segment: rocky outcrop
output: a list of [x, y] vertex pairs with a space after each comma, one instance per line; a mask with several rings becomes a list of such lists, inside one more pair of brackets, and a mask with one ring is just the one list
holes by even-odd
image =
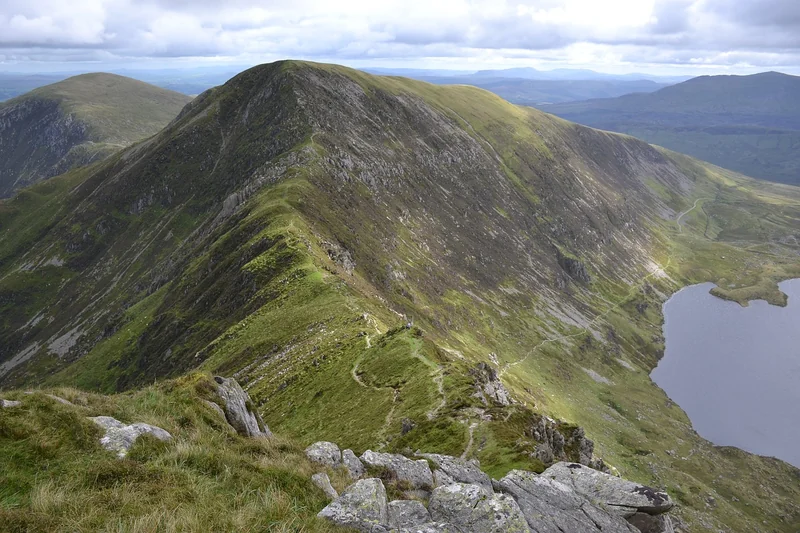
[[627, 519], [629, 523], [633, 525], [640, 533], [676, 533], [671, 519], [667, 514], [652, 515], [645, 513], [637, 513]]
[[331, 483], [330, 479], [326, 473], [323, 472], [312, 475], [312, 482], [324, 492], [329, 499], [334, 500], [339, 496], [337, 491], [333, 487]]
[[622, 518], [594, 505], [588, 500], [560, 482], [525, 471], [513, 470], [498, 482], [498, 489], [503, 492], [512, 496], [518, 503], [531, 529], [538, 533], [588, 532], [599, 531], [606, 533], [628, 533], [637, 531]]
[[561, 251], [558, 251], [557, 257], [559, 266], [563, 269], [570, 278], [576, 281], [587, 283], [591, 282], [591, 278], [584, 263], [578, 259], [564, 255]]
[[431, 490], [434, 485], [432, 472], [427, 461], [423, 459], [417, 460], [412, 460], [402, 455], [386, 453], [380, 453], [367, 450], [360, 458], [363, 463], [369, 468], [378, 469], [383, 469], [390, 473], [391, 477], [405, 486], [403, 487], [409, 490]]
[[490, 494], [492, 490], [491, 478], [480, 469], [480, 463], [476, 460], [466, 460], [445, 455], [421, 453], [423, 454], [417, 454], [433, 463], [438, 467], [433, 471], [434, 481], [436, 486], [440, 486], [452, 484], [457, 482], [462, 483], [478, 485]]
[[512, 397], [500, 380], [495, 369], [487, 363], [479, 363], [477, 366], [470, 370], [476, 391], [474, 396], [480, 399], [485, 406], [489, 407], [497, 405], [502, 406], [507, 406], [514, 402]]
[[225, 417], [229, 424], [241, 435], [249, 437], [272, 437], [271, 433], [253, 406], [248, 393], [244, 391], [235, 379], [215, 376], [214, 380], [217, 384], [217, 393], [223, 402]]
[[469, 531], [491, 533], [528, 533], [529, 529], [524, 516], [518, 504], [512, 497], [502, 494], [487, 495], [483, 488], [477, 485], [456, 483], [451, 485], [436, 488], [432, 493], [429, 506], [429, 512], [434, 520], [450, 523], [462, 531]]
[[365, 467], [352, 450], [346, 448], [342, 453], [342, 463], [345, 468], [352, 479], [359, 479], [365, 475]]
[[[589, 533], [674, 533], [670, 518], [662, 513], [673, 505], [665, 493], [606, 474], [576, 463], [558, 463], [540, 475], [528, 471], [514, 470], [497, 482], [481, 471], [479, 463], [440, 454], [417, 453], [421, 460], [413, 460], [399, 454], [379, 453], [367, 450], [361, 457], [369, 473], [382, 476], [358, 481], [318, 514], [339, 525], [373, 533]], [[306, 449], [307, 455], [319, 464], [329, 467], [340, 467], [356, 456], [346, 460], [335, 443], [318, 442]], [[404, 490], [407, 498], [387, 503], [384, 481]], [[322, 486], [328, 475], [314, 476], [315, 485]], [[435, 480], [435, 488], [429, 493], [431, 480]], [[408, 492], [413, 492], [414, 501], [408, 497]]]
[[431, 522], [431, 518], [430, 514], [426, 508], [421, 502], [413, 500], [396, 500], [388, 503], [388, 526], [393, 529], [412, 528], [424, 525]]
[[339, 448], [335, 443], [320, 441], [309, 446], [305, 451], [306, 456], [313, 462], [331, 468], [337, 468], [342, 465], [342, 454]]
[[357, 481], [339, 497], [321, 511], [318, 516], [329, 520], [338, 525], [352, 528], [365, 533], [371, 533], [375, 531], [387, 531], [388, 521], [388, 513], [386, 491], [380, 479], [372, 478]]
[[625, 517], [630, 517], [638, 512], [652, 515], [663, 513], [671, 509], [674, 504], [667, 493], [595, 470], [579, 464], [562, 462], [554, 465], [543, 472], [542, 476], [561, 482], [577, 493], [593, 501], [599, 502], [611, 511]]
[[137, 423], [126, 425], [111, 417], [105, 416], [90, 417], [90, 419], [106, 431], [100, 442], [103, 447], [108, 450], [116, 453], [119, 458], [124, 458], [139, 436], [149, 434], [162, 441], [168, 441], [172, 439], [171, 434], [164, 429], [144, 423]]
[[606, 471], [607, 467], [602, 460], [593, 458], [594, 448], [594, 443], [586, 437], [583, 428], [576, 426], [556, 421], [548, 417], [536, 415], [534, 421], [526, 432], [538, 442], [531, 455], [547, 466], [559, 461], [570, 461], [579, 463], [601, 471]]

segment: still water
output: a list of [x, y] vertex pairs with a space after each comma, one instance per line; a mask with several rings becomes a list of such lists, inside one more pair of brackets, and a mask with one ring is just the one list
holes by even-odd
[[747, 308], [712, 296], [708, 291], [715, 286], [709, 283], [686, 287], [664, 304], [666, 353], [650, 377], [688, 414], [696, 431], [705, 438], [718, 445], [735, 446], [757, 454], [777, 457], [800, 468], [800, 278], [780, 283], [780, 289], [790, 297], [786, 308], [768, 305], [765, 301], [753, 301]]

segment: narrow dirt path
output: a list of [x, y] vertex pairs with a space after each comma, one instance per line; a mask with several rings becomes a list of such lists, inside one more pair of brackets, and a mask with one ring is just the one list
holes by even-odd
[[699, 198], [695, 200], [695, 201], [693, 206], [689, 209], [683, 212], [678, 215], [675, 221], [678, 227], [680, 233], [682, 233], [683, 227], [681, 223], [681, 219], [697, 208], [699, 201], [712, 200], [712, 198]]
[[469, 438], [467, 445], [463, 453], [461, 455], [459, 459], [466, 460], [473, 446], [474, 442], [474, 430], [479, 426], [479, 422], [471, 422], [468, 428]]

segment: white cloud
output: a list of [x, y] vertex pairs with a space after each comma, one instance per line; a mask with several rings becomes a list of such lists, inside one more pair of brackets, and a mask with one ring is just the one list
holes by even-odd
[[118, 61], [147, 58], [213, 58], [228, 61], [256, 62], [265, 58], [298, 57], [326, 60], [370, 61], [406, 59], [411, 62], [463, 64], [477, 60], [519, 64], [524, 58], [533, 64], [555, 63], [602, 67], [649, 65], [796, 65], [800, 40], [800, 4], [795, 0], [441, 0], [336, 1], [209, 0], [5, 0], [0, 5], [0, 54], [10, 58], [60, 62], [75, 60]]

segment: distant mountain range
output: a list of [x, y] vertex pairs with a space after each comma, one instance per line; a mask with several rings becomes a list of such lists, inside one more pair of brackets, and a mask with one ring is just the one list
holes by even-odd
[[117, 150], [156, 133], [169, 123], [191, 99], [185, 95], [150, 85], [133, 79], [106, 73], [78, 75], [60, 82], [42, 87], [0, 104], [0, 198], [12, 195], [17, 189], [106, 157]]
[[759, 178], [800, 185], [800, 77], [773, 72], [746, 76], [703, 76], [648, 94], [632, 94], [609, 99], [599, 99], [555, 105], [544, 105], [539, 108], [563, 118], [597, 128], [630, 134], [656, 144]]

